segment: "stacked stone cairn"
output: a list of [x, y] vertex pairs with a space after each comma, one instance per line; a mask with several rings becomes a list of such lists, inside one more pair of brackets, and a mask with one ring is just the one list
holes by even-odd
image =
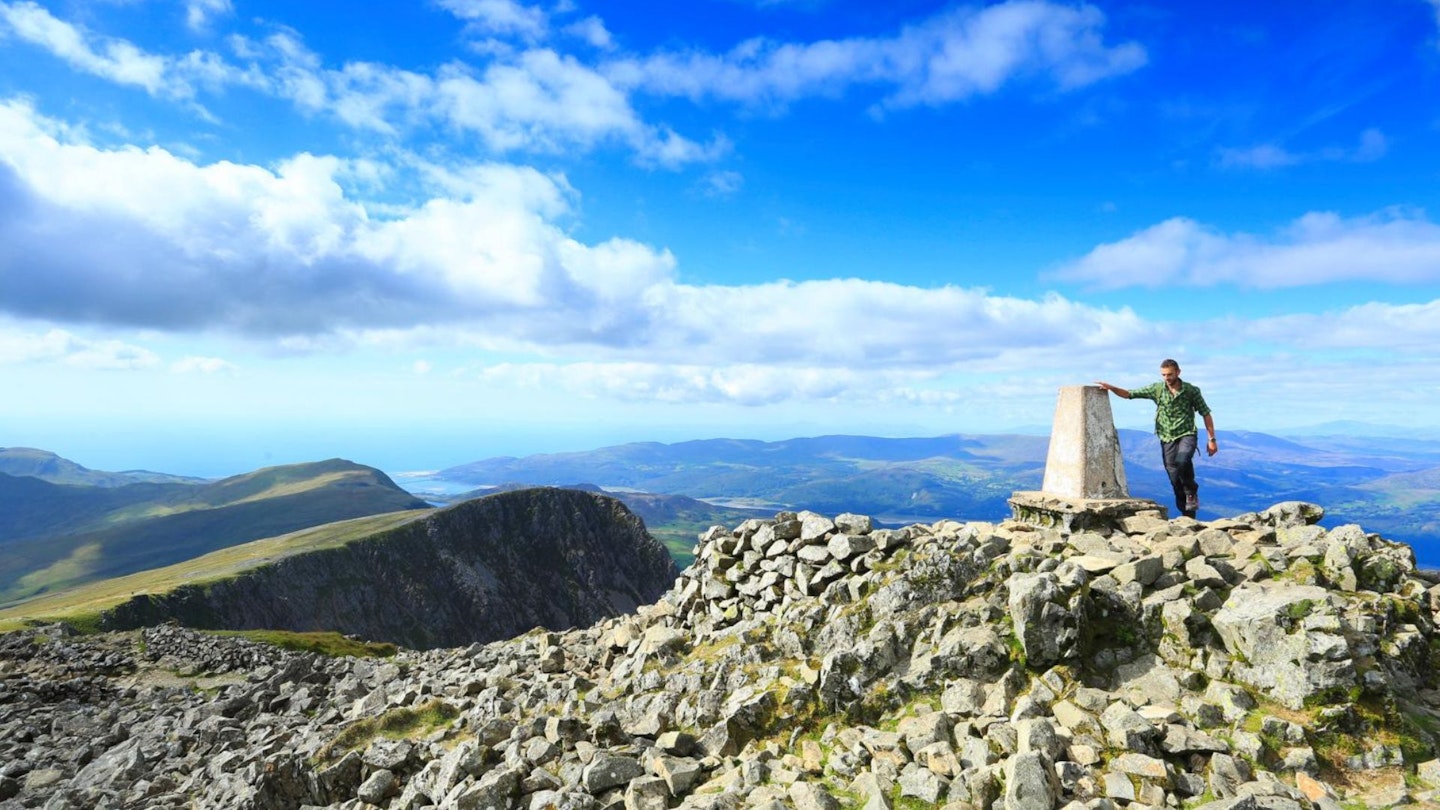
[[1415, 565], [1412, 550], [1350, 526], [1322, 529], [1320, 507], [1288, 502], [1259, 513], [1206, 523], [1142, 513], [1107, 529], [1071, 533], [1019, 523], [940, 522], [879, 530], [864, 516], [787, 513], [703, 533], [692, 564], [658, 603], [598, 625], [458, 649], [401, 652], [391, 659], [322, 658], [165, 625], [134, 633], [76, 636], [57, 625], [0, 636], [0, 808], [465, 808], [555, 810], [1006, 808], [1314, 808], [1436, 806], [1440, 781], [1436, 624], [1440, 587]]

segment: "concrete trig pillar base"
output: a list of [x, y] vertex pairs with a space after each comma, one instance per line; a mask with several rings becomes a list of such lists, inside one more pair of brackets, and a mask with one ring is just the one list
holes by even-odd
[[1033, 491], [1016, 491], [1008, 501], [1014, 520], [1032, 525], [1058, 529], [1065, 533], [1084, 531], [1125, 529], [1126, 519], [1137, 517], [1148, 517], [1158, 520], [1168, 520], [1167, 509], [1153, 500], [1132, 498], [1114, 499], [1091, 499], [1069, 498]]
[[1118, 434], [1114, 427], [1108, 392], [1097, 386], [1068, 386], [1060, 389], [1055, 413], [1041, 492], [1015, 492], [1009, 502], [1015, 518], [1023, 522], [1069, 530], [1081, 530], [1117, 525], [1122, 519], [1146, 512], [1156, 512], [1162, 518], [1169, 514], [1156, 501], [1129, 498]]

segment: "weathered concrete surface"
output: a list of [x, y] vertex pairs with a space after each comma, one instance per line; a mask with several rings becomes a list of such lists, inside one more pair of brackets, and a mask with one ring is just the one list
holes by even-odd
[[1165, 507], [1153, 500], [1133, 498], [1105, 499], [1093, 499], [1056, 496], [1046, 492], [1030, 491], [1016, 491], [1008, 500], [1014, 519], [1027, 524], [1069, 532], [1115, 529], [1124, 526], [1127, 520], [1136, 519], [1164, 522], [1168, 513]]
[[1123, 499], [1129, 496], [1118, 435], [1114, 427], [1108, 393], [1098, 386], [1066, 386], [1059, 390], [1042, 488], [1042, 492], [1063, 497], [1091, 499]]
[[1154, 518], [1163, 520], [1168, 512], [1153, 500], [1129, 498], [1122, 455], [1107, 392], [1098, 386], [1066, 386], [1059, 390], [1041, 491], [1014, 492], [1009, 500], [1015, 520], [1068, 532], [1112, 528], [1127, 518], [1153, 513]]

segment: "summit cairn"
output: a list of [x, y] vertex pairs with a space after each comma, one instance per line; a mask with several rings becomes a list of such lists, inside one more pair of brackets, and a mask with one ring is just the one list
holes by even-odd
[[1015, 518], [1026, 523], [1069, 530], [1081, 530], [1115, 525], [1126, 518], [1149, 513], [1162, 520], [1168, 516], [1166, 509], [1155, 501], [1129, 497], [1121, 450], [1107, 393], [1098, 386], [1063, 386], [1059, 391], [1041, 491], [1016, 491], [1009, 500]]

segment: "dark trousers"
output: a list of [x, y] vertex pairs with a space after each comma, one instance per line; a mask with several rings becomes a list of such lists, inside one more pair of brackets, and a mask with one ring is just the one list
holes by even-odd
[[1183, 514], [1186, 510], [1186, 502], [1188, 497], [1196, 495], [1198, 491], [1193, 462], [1194, 455], [1197, 449], [1197, 434], [1191, 434], [1169, 442], [1161, 442], [1164, 466], [1173, 488], [1177, 509]]

